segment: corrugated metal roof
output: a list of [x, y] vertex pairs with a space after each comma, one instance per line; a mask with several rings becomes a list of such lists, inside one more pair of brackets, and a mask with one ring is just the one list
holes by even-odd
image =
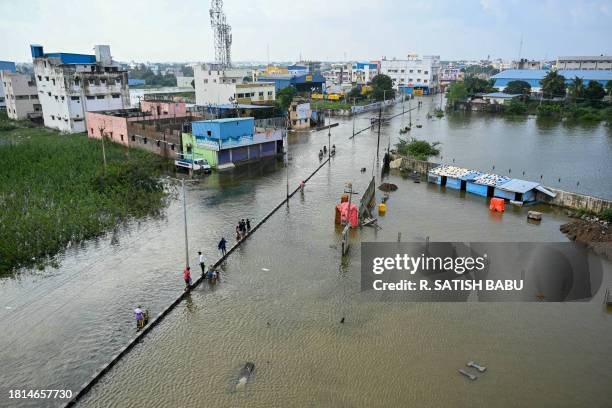
[[524, 193], [531, 190], [536, 188], [539, 184], [539, 183], [518, 179], [513, 179], [503, 184], [498, 186], [498, 188], [507, 191], [513, 192]]
[[560, 62], [581, 61], [605, 61], [612, 60], [612, 56], [561, 56], [556, 59]]
[[[546, 70], [512, 69], [503, 71], [491, 77], [493, 79], [505, 79], [528, 80], [540, 80], [546, 76], [549, 71]], [[570, 80], [577, 76], [586, 80], [594, 80], [603, 81], [612, 80], [612, 70], [558, 70], [557, 72], [568, 80]]]
[[502, 92], [492, 92], [494, 93], [489, 93], [481, 95], [484, 97], [504, 98], [506, 98], [510, 99], [521, 95], [519, 94], [510, 94]]

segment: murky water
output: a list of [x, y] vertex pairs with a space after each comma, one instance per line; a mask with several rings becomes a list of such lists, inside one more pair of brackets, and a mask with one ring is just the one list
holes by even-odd
[[[502, 215], [490, 213], [483, 198], [404, 180], [395, 173], [389, 178], [400, 187], [389, 199], [387, 216], [380, 218], [381, 231], [368, 228], [354, 232], [350, 259], [343, 264], [339, 255], [339, 230], [333, 225], [334, 207], [346, 182], [352, 181], [360, 193], [370, 179], [377, 138], [368, 131], [349, 141], [353, 124], [346, 122], [332, 130], [332, 141], [338, 148], [337, 157], [308, 183], [305, 194], [294, 196], [288, 209], [281, 209], [227, 262], [220, 285], [200, 287], [94, 389], [83, 406], [426, 406], [607, 406], [612, 375], [611, 315], [602, 309], [600, 298], [588, 304], [413, 304], [377, 301], [359, 291], [359, 241], [394, 241], [400, 231], [403, 240], [514, 241], [565, 241], [558, 228], [566, 219], [560, 212], [547, 213], [541, 225], [526, 224], [525, 209], [514, 209]], [[75, 390], [134, 334], [132, 309], [138, 302], [155, 313], [167, 305], [182, 290], [181, 269], [184, 257], [181, 202], [173, 201], [164, 218], [147, 220], [121, 227], [114, 233], [62, 255], [61, 268], [38, 272], [28, 271], [0, 283], [0, 401], [11, 388], [69, 388]], [[611, 173], [611, 139], [605, 128], [571, 130], [561, 125], [545, 132], [532, 120], [517, 123], [488, 118], [425, 120], [424, 109], [416, 119], [425, 126], [413, 135], [443, 141], [443, 159], [486, 170], [489, 151], [499, 167], [525, 168], [526, 178], [547, 168], [563, 170], [561, 183], [579, 176], [582, 190], [610, 197], [612, 186], [604, 176]], [[191, 260], [200, 248], [209, 259], [217, 259], [216, 243], [223, 234], [229, 239], [239, 218], [259, 219], [284, 197], [286, 187], [282, 163], [269, 162], [246, 167], [231, 173], [210, 176], [188, 190], [188, 215]], [[327, 132], [291, 135], [289, 176], [292, 187], [317, 166], [317, 150], [327, 142]], [[472, 358], [490, 367], [488, 373], [474, 383], [467, 383], [455, 371]], [[229, 392], [240, 368], [247, 360], [256, 363], [255, 375], [242, 392]], [[383, 129], [382, 146], [408, 120], [399, 118]], [[573, 155], [584, 161], [571, 167], [557, 166], [548, 160]], [[595, 144], [574, 141], [580, 131]], [[357, 129], [368, 124], [367, 116], [357, 120]], [[40, 401], [20, 401], [20, 405], [40, 406]], [[604, 287], [612, 282], [608, 263]], [[523, 141], [517, 145], [504, 139], [511, 137]], [[467, 147], [477, 139], [484, 147]], [[532, 141], [525, 133], [545, 141]]]

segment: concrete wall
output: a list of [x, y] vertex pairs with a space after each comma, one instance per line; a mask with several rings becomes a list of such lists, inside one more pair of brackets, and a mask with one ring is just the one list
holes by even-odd
[[38, 94], [35, 82], [29, 75], [7, 71], [0, 71], [0, 89], [3, 89], [8, 117], [12, 119], [25, 119], [31, 117], [40, 117], [42, 114], [42, 108], [38, 99]]
[[426, 174], [432, 169], [440, 165], [439, 163], [434, 163], [426, 161], [417, 160], [412, 158], [406, 157], [402, 157], [402, 161], [400, 169], [414, 171], [418, 172], [422, 174]]
[[581, 194], [545, 187], [556, 194], [556, 198], [552, 198], [540, 192], [537, 193], [536, 198], [537, 200], [561, 207], [576, 210], [583, 209], [595, 213], [599, 213], [605, 209], [612, 209], [612, 201], [596, 197]]
[[142, 112], [146, 112], [150, 114], [149, 119], [180, 117], [188, 116], [186, 105], [184, 102], [160, 101], [153, 101], [143, 100], [140, 104], [140, 108]]

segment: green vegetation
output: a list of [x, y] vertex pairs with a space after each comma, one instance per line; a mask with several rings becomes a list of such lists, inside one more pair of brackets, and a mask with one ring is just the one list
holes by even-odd
[[389, 76], [382, 74], [378, 74], [372, 79], [371, 83], [372, 91], [371, 95], [374, 100], [379, 101], [393, 99], [395, 96], [395, 92], [391, 78]]
[[175, 76], [171, 74], [163, 75], [153, 73], [153, 71], [147, 67], [145, 65], [141, 64], [134, 69], [129, 71], [129, 79], [140, 79], [145, 80], [146, 83], [145, 86], [137, 86], [134, 88], [143, 87], [173, 87], [177, 85], [177, 81]]
[[[341, 101], [325, 100], [313, 100], [309, 103], [311, 104], [311, 109], [334, 109], [339, 110], [346, 109], [346, 110], [350, 109], [353, 105], [352, 101], [350, 102]], [[361, 100], [359, 101], [355, 101], [355, 105], [365, 105], [373, 102], [366, 100]]]
[[559, 74], [555, 70], [551, 70], [540, 82], [542, 89], [543, 96], [548, 99], [553, 98], [564, 98], [566, 95], [565, 77]]
[[463, 81], [458, 81], [450, 84], [447, 94], [447, 102], [449, 106], [456, 107], [457, 102], [465, 101], [467, 99], [468, 95], [467, 87]]
[[27, 128], [21, 123], [0, 118], [0, 122], [5, 130], [12, 126], [12, 130], [0, 131], [0, 217], [0, 275], [21, 267], [36, 265], [43, 267], [55, 255], [68, 246], [100, 235], [131, 217], [142, 217], [154, 213], [164, 207], [166, 194], [158, 177], [165, 162], [162, 158], [140, 150], [126, 150], [123, 146], [106, 142], [105, 147], [108, 165], [105, 173], [103, 167], [101, 141], [88, 139], [84, 134], [63, 135], [58, 132], [42, 128]]
[[464, 81], [468, 95], [472, 96], [479, 93], [488, 93], [496, 91], [493, 87], [493, 80], [486, 80], [473, 76], [467, 76]]
[[523, 115], [527, 113], [527, 105], [523, 102], [515, 98], [514, 97], [505, 107], [505, 108], [504, 112], [507, 114], [512, 116]]
[[605, 221], [612, 223], [612, 209], [605, 209], [599, 214], [599, 218]]
[[295, 88], [289, 86], [279, 90], [276, 94], [276, 104], [279, 110], [285, 115], [288, 113], [288, 109], [296, 93]]
[[531, 87], [528, 82], [519, 80], [510, 81], [507, 85], [503, 92], [508, 94], [523, 95], [524, 97], [528, 97], [531, 91]]
[[440, 149], [436, 147], [441, 143], [437, 142], [430, 143], [426, 141], [413, 138], [409, 141], [400, 138], [398, 143], [395, 145], [397, 152], [401, 155], [411, 156], [413, 158], [419, 160], [428, 160], [429, 157], [439, 155]]

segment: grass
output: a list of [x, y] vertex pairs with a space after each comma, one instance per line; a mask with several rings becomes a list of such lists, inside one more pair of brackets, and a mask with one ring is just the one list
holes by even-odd
[[[318, 100], [312, 100], [310, 103], [312, 109], [331, 109], [346, 110], [350, 109], [354, 104], [340, 101]], [[355, 105], [359, 106], [362, 105], [366, 105], [374, 101], [358, 101]]]
[[426, 141], [422, 140], [418, 140], [413, 138], [409, 141], [400, 138], [398, 143], [395, 145], [398, 153], [405, 156], [409, 156], [417, 160], [421, 160], [426, 161], [431, 156], [436, 156], [440, 154], [440, 150], [437, 146], [441, 144], [437, 142], [430, 143]]
[[117, 144], [105, 143], [108, 166], [105, 172], [103, 167], [101, 141], [86, 138], [85, 134], [64, 135], [52, 130], [41, 128], [30, 128], [27, 124], [0, 118], [0, 155], [0, 250], [0, 276], [21, 267], [37, 266], [42, 267], [68, 246], [103, 234], [130, 217], [142, 217], [156, 212], [164, 207], [166, 194], [158, 176], [166, 163], [162, 158], [140, 150], [128, 150]]

